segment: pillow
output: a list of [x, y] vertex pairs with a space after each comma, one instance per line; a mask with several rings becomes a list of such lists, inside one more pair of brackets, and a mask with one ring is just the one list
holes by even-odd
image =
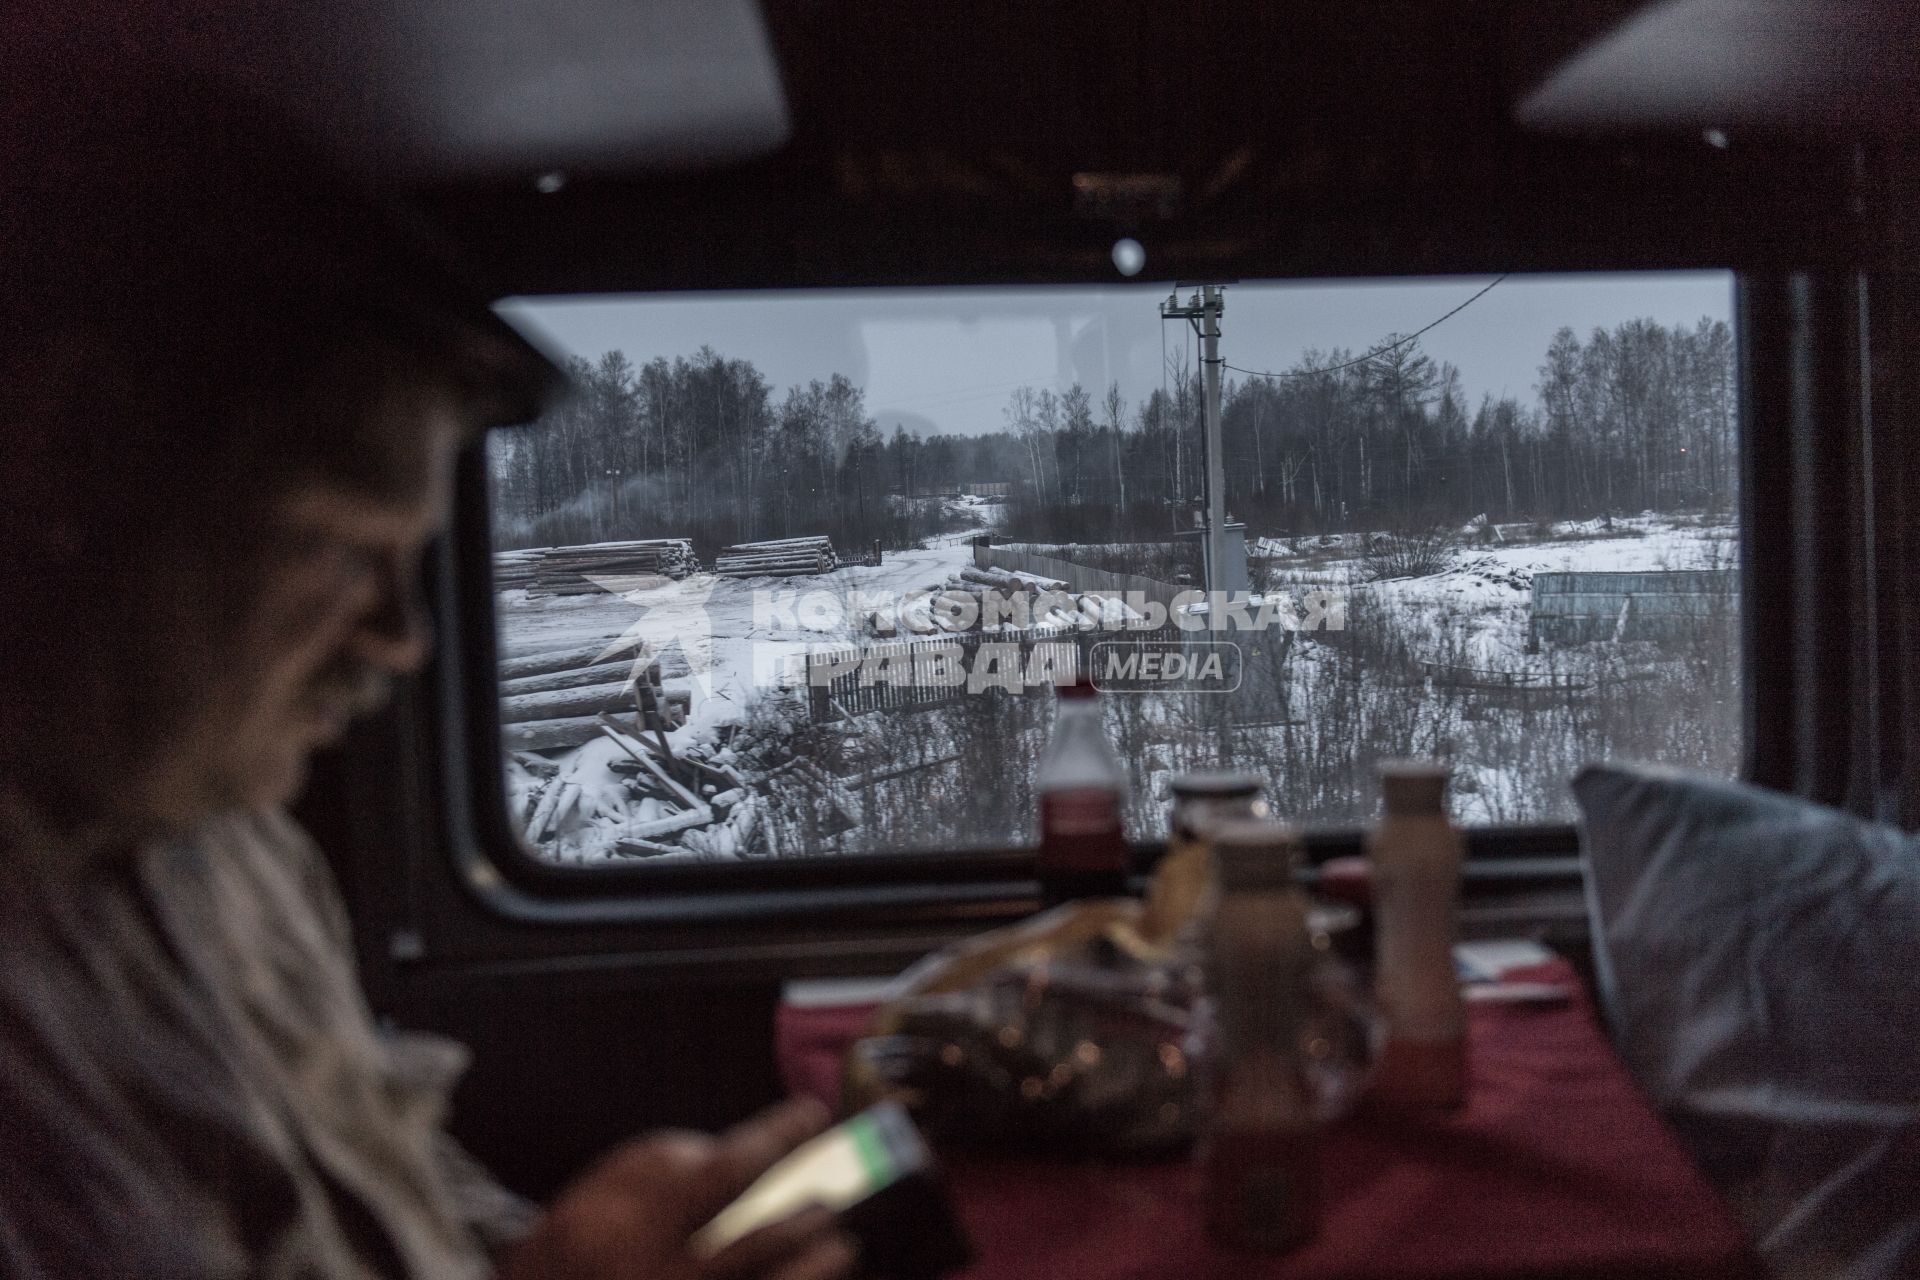
[[1920, 841], [1898, 830], [1747, 785], [1655, 767], [1607, 766], [1587, 768], [1573, 783], [1581, 809], [1596, 970], [1617, 1046], [1638, 1082], [1749, 1225], [1767, 1262], [1779, 1276], [1920, 1277]]

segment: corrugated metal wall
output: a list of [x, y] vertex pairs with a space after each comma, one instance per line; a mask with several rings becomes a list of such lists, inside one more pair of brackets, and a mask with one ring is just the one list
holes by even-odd
[[1603, 639], [1640, 640], [1677, 638], [1696, 631], [1705, 619], [1739, 608], [1737, 573], [1729, 569], [1620, 572], [1539, 572], [1533, 577], [1529, 643], [1578, 644]]

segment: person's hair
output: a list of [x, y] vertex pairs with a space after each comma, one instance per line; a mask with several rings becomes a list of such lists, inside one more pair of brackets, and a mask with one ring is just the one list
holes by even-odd
[[420, 491], [429, 448], [423, 416], [391, 411], [400, 397], [453, 396], [468, 430], [531, 417], [553, 385], [550, 366], [491, 315], [419, 229], [368, 195], [323, 153], [261, 105], [191, 77], [138, 67], [74, 78], [68, 65], [24, 69], [16, 58], [0, 98], [7, 129], [0, 160], [10, 190], [0, 214], [0, 663], [12, 687], [0, 703], [0, 780], [32, 766], [52, 723], [81, 709], [81, 682], [108, 683], [114, 722], [138, 730], [141, 677], [96, 647], [132, 643], [158, 567], [258, 545], [258, 521], [289, 488], [318, 481], [388, 497]]

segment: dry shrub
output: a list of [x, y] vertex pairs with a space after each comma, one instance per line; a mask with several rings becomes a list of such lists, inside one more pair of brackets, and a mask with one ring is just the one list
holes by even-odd
[[1431, 576], [1445, 571], [1452, 566], [1459, 544], [1458, 532], [1446, 526], [1435, 525], [1407, 531], [1376, 534], [1371, 537], [1360, 558], [1359, 570], [1362, 581], [1377, 581]]

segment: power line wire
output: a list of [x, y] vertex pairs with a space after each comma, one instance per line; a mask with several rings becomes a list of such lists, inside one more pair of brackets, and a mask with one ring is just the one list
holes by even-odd
[[1314, 369], [1297, 370], [1278, 373], [1246, 369], [1221, 361], [1222, 367], [1251, 376], [1270, 378], [1298, 378], [1340, 371], [1366, 362], [1413, 341], [1465, 309], [1505, 279], [1511, 273], [1503, 273], [1466, 300], [1419, 330], [1369, 351], [1361, 356], [1337, 365]]

